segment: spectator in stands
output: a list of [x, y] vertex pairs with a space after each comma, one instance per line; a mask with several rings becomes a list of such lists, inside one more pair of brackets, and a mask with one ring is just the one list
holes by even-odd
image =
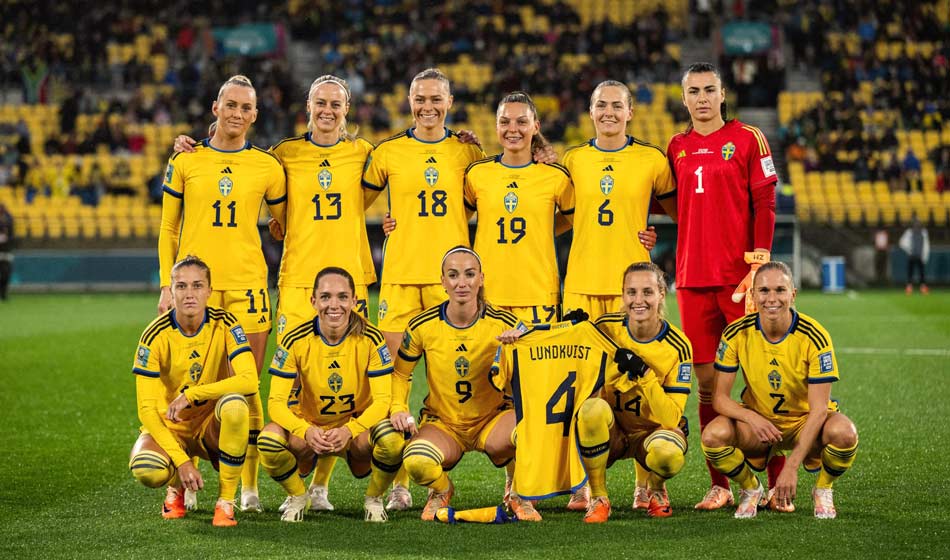
[[930, 248], [928, 230], [923, 227], [919, 218], [915, 214], [911, 227], [904, 232], [899, 241], [899, 247], [908, 255], [906, 294], [910, 296], [913, 292], [913, 280], [915, 271], [919, 271], [919, 288], [921, 293], [925, 295], [929, 293], [925, 278], [925, 269], [929, 256]]
[[885, 180], [888, 184], [891, 192], [903, 190], [903, 185], [902, 181], [903, 177], [903, 170], [895, 151], [890, 152], [889, 160], [883, 171]]
[[902, 163], [902, 167], [903, 175], [906, 181], [907, 191], [911, 192], [915, 189], [915, 185], [917, 191], [922, 191], [921, 168], [921, 163], [912, 149], [908, 148], [904, 159]]
[[14, 240], [14, 220], [4, 204], [0, 202], [0, 301], [6, 301], [8, 296], [8, 288], [12, 273], [13, 256], [12, 252]]

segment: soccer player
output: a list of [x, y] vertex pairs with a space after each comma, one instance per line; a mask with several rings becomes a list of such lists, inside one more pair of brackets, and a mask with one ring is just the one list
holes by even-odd
[[606, 484], [606, 469], [619, 459], [633, 458], [647, 474], [642, 483], [638, 482], [634, 496], [634, 509], [644, 508], [650, 517], [669, 517], [672, 513], [665, 482], [679, 472], [684, 464], [687, 445], [683, 412], [690, 391], [692, 359], [690, 343], [680, 330], [664, 319], [666, 281], [659, 267], [651, 262], [637, 262], [628, 266], [622, 277], [624, 311], [602, 315], [594, 324], [619, 346], [630, 349], [646, 363], [648, 369], [631, 384], [626, 378], [619, 378], [626, 388], [617, 387], [614, 380], [608, 380], [600, 396], [587, 399], [581, 406], [577, 420], [578, 441], [583, 462], [590, 478], [591, 498], [584, 521], [588, 523], [606, 523], [611, 511]]
[[[359, 478], [371, 475], [364, 499], [365, 521], [384, 522], [388, 519], [381, 498], [400, 466], [405, 442], [403, 435], [393, 428], [388, 418], [391, 400], [391, 358], [381, 333], [355, 312], [355, 281], [345, 269], [329, 266], [318, 273], [314, 282], [311, 302], [318, 315], [314, 318], [289, 328], [278, 345], [269, 370], [272, 375], [268, 405], [271, 422], [262, 431], [258, 439], [263, 467], [284, 489], [290, 498], [281, 516], [282, 521], [300, 522], [309, 506], [310, 497], [302, 479], [314, 466], [318, 456], [331, 455], [345, 457], [352, 473]], [[292, 408], [287, 404], [293, 393], [300, 406]]]
[[[835, 518], [832, 484], [853, 465], [858, 445], [857, 429], [848, 417], [837, 411], [837, 404], [830, 400], [831, 384], [840, 378], [831, 338], [826, 330], [814, 319], [794, 309], [795, 291], [791, 272], [783, 262], [769, 262], [760, 267], [754, 277], [753, 293], [758, 310], [730, 324], [723, 333], [715, 365], [718, 374], [713, 399], [714, 407], [720, 415], [702, 431], [702, 446], [704, 453], [713, 466], [741, 486], [740, 500], [735, 518], [754, 518], [764, 490], [750, 467], [761, 469], [770, 454], [780, 450], [791, 451], [776, 481], [773, 502], [789, 507], [795, 498], [799, 465], [819, 473], [812, 493], [815, 518]], [[740, 366], [745, 384], [740, 403], [732, 399], [731, 391]]]
[[213, 519], [214, 526], [236, 526], [233, 502], [245, 459], [249, 432], [249, 397], [257, 394], [258, 381], [251, 349], [244, 331], [234, 315], [222, 309], [207, 306], [212, 293], [210, 268], [199, 258], [189, 255], [175, 264], [169, 274], [173, 308], [161, 315], [146, 328], [140, 340], [133, 362], [139, 420], [142, 424], [141, 433], [132, 450], [129, 466], [135, 479], [151, 489], [168, 485], [162, 515], [166, 520], [185, 517], [184, 490], [199, 491], [205, 486], [202, 477], [191, 457], [200, 457], [210, 461], [220, 475], [220, 488]]
[[[249, 128], [257, 116], [255, 89], [248, 78], [238, 75], [230, 78], [222, 85], [211, 109], [217, 120], [213, 135], [199, 144], [193, 153], [175, 153], [169, 160], [165, 179], [161, 229], [159, 235], [159, 258], [163, 284], [158, 306], [160, 314], [166, 312], [172, 303], [170, 288], [164, 282], [178, 254], [191, 254], [201, 257], [214, 269], [217, 281], [209, 302], [235, 315], [240, 323], [247, 326], [247, 337], [259, 371], [263, 364], [266, 341], [271, 324], [271, 304], [267, 288], [267, 272], [257, 225], [262, 201], [266, 202], [272, 215], [280, 222], [284, 221], [286, 194], [285, 175], [280, 162], [273, 155], [250, 144], [246, 139]], [[250, 398], [251, 432], [246, 469], [242, 476], [242, 510], [261, 511], [257, 490], [258, 461], [255, 439], [263, 423], [261, 404], [256, 394]]]
[[646, 227], [651, 198], [656, 197], [667, 213], [675, 218], [675, 186], [666, 157], [659, 148], [626, 134], [626, 128], [633, 115], [633, 97], [628, 87], [621, 82], [609, 80], [599, 83], [591, 95], [589, 112], [596, 132], [596, 137], [567, 151], [562, 163], [569, 172], [575, 186], [576, 208], [573, 218], [574, 231], [564, 288], [564, 311], [582, 309], [592, 318], [624, 308], [615, 280], [623, 274], [623, 263], [650, 261], [649, 252], [656, 240], [652, 226]]
[[[668, 146], [667, 155], [677, 183], [676, 196], [678, 231], [676, 259], [676, 290], [683, 328], [694, 349], [694, 368], [698, 382], [700, 427], [704, 427], [717, 415], [711, 403], [715, 377], [713, 366], [717, 344], [725, 326], [746, 314], [745, 306], [731, 298], [739, 285], [747, 285], [749, 274], [769, 259], [775, 223], [775, 202], [774, 187], [777, 180], [768, 143], [760, 130], [734, 119], [725, 121], [725, 92], [718, 69], [707, 63], [695, 63], [688, 68], [682, 80], [684, 103], [692, 121], [685, 132], [674, 135]], [[707, 463], [713, 485], [695, 509], [713, 510], [735, 502], [726, 478]], [[769, 485], [774, 487], [774, 480], [781, 468], [782, 456], [777, 456], [769, 466]], [[785, 509], [776, 503], [776, 510]]]
[[[392, 425], [398, 430], [414, 434], [404, 452], [403, 465], [413, 481], [429, 489], [428, 499], [421, 515], [422, 520], [432, 521], [439, 508], [447, 507], [454, 493], [454, 486], [446, 474], [468, 451], [482, 451], [497, 467], [505, 466], [513, 459], [515, 417], [502, 392], [495, 390], [490, 383], [488, 374], [499, 339], [511, 340], [525, 330], [523, 323], [510, 313], [495, 308], [484, 301], [483, 276], [479, 255], [462, 245], [449, 250], [443, 258], [441, 280], [449, 300], [420, 313], [410, 321], [397, 355], [393, 383]], [[424, 402], [418, 431], [408, 408], [409, 385], [413, 368], [424, 354], [429, 392]], [[519, 518], [527, 519], [537, 514], [529, 503], [514, 497], [509, 502]]]
[[537, 145], [546, 143], [540, 131], [540, 123], [534, 102], [526, 92], [512, 92], [501, 99], [496, 112], [496, 133], [503, 150], [501, 154], [473, 163], [465, 172], [465, 206], [476, 213], [478, 224], [475, 239], [475, 249], [482, 257], [485, 273], [491, 281], [486, 287], [486, 298], [495, 305], [512, 313], [527, 323], [552, 323], [560, 320], [560, 285], [554, 245], [555, 215], [556, 210], [569, 221], [574, 209], [574, 189], [569, 172], [559, 164], [538, 164], [533, 159], [533, 150]]

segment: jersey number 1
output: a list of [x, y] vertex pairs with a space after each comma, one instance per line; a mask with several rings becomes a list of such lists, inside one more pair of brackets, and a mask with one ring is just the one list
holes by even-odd
[[694, 193], [700, 194], [704, 193], [703, 184], [703, 176], [702, 178], [703, 167], [699, 166], [694, 173], [697, 177], [697, 182], [698, 180], [697, 187]]
[[[221, 202], [223, 201], [217, 200], [212, 206], [215, 210], [215, 218], [212, 224], [213, 227], [221, 227], [224, 225], [221, 220]], [[229, 227], [236, 227], [237, 225], [235, 220], [236, 216], [236, 201], [231, 201], [225, 208], [230, 211], [230, 219], [226, 225]]]

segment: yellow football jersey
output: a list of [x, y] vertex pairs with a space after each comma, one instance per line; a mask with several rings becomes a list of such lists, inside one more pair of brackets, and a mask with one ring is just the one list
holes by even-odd
[[[268, 404], [268, 409], [272, 420], [299, 437], [304, 438], [310, 424], [326, 428], [346, 425], [354, 438], [390, 414], [392, 360], [381, 332], [370, 324], [366, 324], [362, 335], [350, 333], [339, 343], [331, 345], [322, 337], [318, 317], [290, 329], [282, 338], [276, 350], [269, 370], [272, 376]], [[292, 411], [288, 406], [288, 401], [297, 403]], [[299, 379], [299, 393], [292, 395]]]
[[486, 299], [499, 306], [529, 306], [558, 304], [560, 287], [554, 240], [554, 217], [556, 208], [566, 215], [574, 212], [574, 192], [569, 173], [560, 165], [537, 164], [533, 162], [521, 167], [511, 167], [501, 163], [501, 155], [475, 162], [465, 173], [465, 204], [479, 214], [474, 250], [480, 255], [486, 279]]
[[498, 348], [492, 370], [492, 384], [500, 390], [510, 385], [516, 416], [517, 449], [514, 478], [518, 494], [528, 499], [541, 499], [577, 490], [586, 482], [586, 474], [576, 446], [576, 413], [587, 398], [599, 395], [606, 382], [626, 392], [634, 383], [618, 371], [613, 359], [617, 346], [591, 323], [586, 320], [576, 325], [561, 322], [546, 329], [537, 328], [530, 330], [515, 343], [503, 345]]
[[[416, 363], [424, 354], [429, 395], [425, 397], [423, 412], [437, 417], [445, 424], [462, 430], [477, 425], [495, 412], [504, 408], [504, 394], [491, 386], [489, 373], [498, 343], [496, 337], [506, 330], [514, 328], [528, 329], [511, 313], [488, 306], [483, 313], [472, 325], [460, 326], [451, 324], [446, 316], [447, 301], [418, 315], [410, 321], [396, 358], [394, 384], [400, 383], [404, 388], [393, 392], [408, 396], [407, 386]], [[403, 396], [403, 402], [394, 402], [394, 411], [408, 411], [408, 404]]]
[[313, 141], [311, 133], [303, 136], [287, 139], [276, 145], [272, 151], [283, 164], [287, 179], [287, 224], [278, 285], [282, 287], [312, 287], [316, 275], [323, 267], [336, 266], [346, 269], [358, 284], [368, 285], [376, 281], [375, 267], [364, 267], [364, 257], [369, 255], [369, 244], [366, 230], [364, 196], [361, 178], [372, 144], [359, 138], [354, 141], [343, 139], [331, 146], [322, 146]]
[[746, 387], [741, 396], [742, 402], [771, 421], [783, 421], [807, 415], [809, 410], [808, 397], [808, 385], [835, 382], [840, 378], [830, 335], [815, 319], [792, 310], [793, 318], [788, 332], [779, 342], [773, 343], [766, 340], [761, 331], [758, 313], [750, 314], [733, 322], [724, 330], [717, 354], [715, 369], [732, 374], [741, 366]]
[[564, 288], [566, 292], [593, 295], [616, 295], [620, 293], [621, 278], [626, 266], [634, 262], [650, 261], [650, 254], [639, 241], [637, 232], [645, 229], [652, 196], [662, 197], [675, 193], [675, 185], [666, 156], [659, 148], [628, 136], [626, 145], [618, 150], [600, 150], [594, 140], [568, 150], [562, 160], [573, 180], [576, 196], [576, 209], [573, 222], [574, 231]]
[[620, 427], [627, 433], [637, 430], [662, 428], [671, 429], [678, 427], [690, 391], [692, 375], [692, 355], [691, 344], [681, 330], [664, 320], [660, 331], [653, 339], [641, 341], [635, 338], [629, 330], [628, 319], [625, 313], [609, 313], [598, 318], [595, 325], [618, 345], [634, 351], [651, 369], [629, 389], [623, 390], [610, 381], [604, 387], [603, 397], [611, 406]]
[[[232, 314], [221, 309], [210, 307], [206, 309], [205, 321], [194, 336], [184, 336], [175, 318], [175, 309], [170, 310], [152, 321], [141, 336], [133, 361], [132, 371], [137, 377], [138, 414], [143, 426], [169, 455], [177, 467], [189, 459], [172, 434], [193, 435], [214, 410], [217, 399], [228, 393], [251, 395], [257, 393], [258, 381], [255, 361], [243, 329]], [[186, 395], [191, 405], [180, 414], [185, 420], [175, 424], [164, 417], [168, 405], [182, 393]], [[230, 375], [229, 364], [234, 371], [234, 375]]]
[[446, 136], [438, 142], [428, 142], [417, 139], [411, 129], [382, 141], [372, 153], [364, 175], [364, 186], [380, 191], [389, 186], [389, 206], [391, 215], [397, 222], [396, 230], [386, 239], [384, 247], [383, 284], [439, 284], [441, 259], [447, 250], [458, 245], [469, 246], [468, 224], [463, 201], [463, 174], [468, 165], [485, 155], [478, 145], [462, 143], [454, 132], [446, 130]]
[[248, 143], [242, 150], [222, 151], [211, 147], [206, 139], [197, 145], [193, 153], [177, 153], [170, 158], [165, 176], [162, 221], [159, 237], [160, 282], [162, 286], [169, 286], [171, 268], [179, 258], [189, 254], [198, 256], [210, 266], [214, 290], [233, 290], [267, 285], [267, 270], [262, 251], [258, 223], [262, 201], [266, 201], [272, 212], [283, 218], [283, 204], [286, 200], [285, 174], [280, 162], [271, 154]]

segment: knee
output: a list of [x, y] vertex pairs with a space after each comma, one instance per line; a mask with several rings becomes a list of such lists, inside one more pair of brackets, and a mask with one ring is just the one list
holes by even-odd
[[405, 446], [405, 436], [400, 432], [396, 431], [388, 420], [384, 420], [373, 427], [371, 435], [373, 443], [373, 456], [376, 461], [392, 466], [397, 466], [401, 463], [403, 453]]
[[839, 448], [851, 448], [858, 444], [858, 436], [856, 428], [851, 420], [842, 414], [838, 414], [827, 422], [824, 428], [825, 436], [827, 443]]
[[416, 441], [409, 444], [405, 448], [402, 460], [402, 465], [415, 483], [425, 486], [431, 483], [436, 479], [432, 477], [434, 470], [440, 469], [442, 461], [440, 453], [429, 442], [423, 441]]
[[596, 398], [589, 398], [583, 402], [578, 412], [578, 430], [583, 434], [609, 426], [612, 419], [612, 412], [610, 407], [604, 399]]
[[249, 410], [248, 403], [245, 397], [239, 394], [227, 394], [220, 398], [216, 406], [215, 412], [218, 419], [222, 425], [232, 425], [246, 423], [249, 417]]
[[262, 464], [271, 464], [274, 457], [283, 452], [288, 450], [287, 445], [287, 440], [279, 433], [265, 429], [257, 436], [257, 446]]
[[731, 445], [734, 439], [734, 428], [732, 422], [729, 418], [723, 416], [719, 416], [707, 425], [703, 430], [701, 436], [702, 445], [705, 447], [721, 447]]
[[646, 459], [647, 465], [651, 471], [664, 478], [671, 478], [680, 472], [685, 462], [686, 442], [684, 438], [675, 432], [667, 430], [659, 430], [649, 437], [645, 442], [647, 454]]
[[172, 478], [176, 470], [169, 459], [159, 453], [153, 451], [143, 450], [132, 457], [129, 464], [130, 469], [134, 478], [146, 487], [155, 488], [161, 487], [167, 484]]

